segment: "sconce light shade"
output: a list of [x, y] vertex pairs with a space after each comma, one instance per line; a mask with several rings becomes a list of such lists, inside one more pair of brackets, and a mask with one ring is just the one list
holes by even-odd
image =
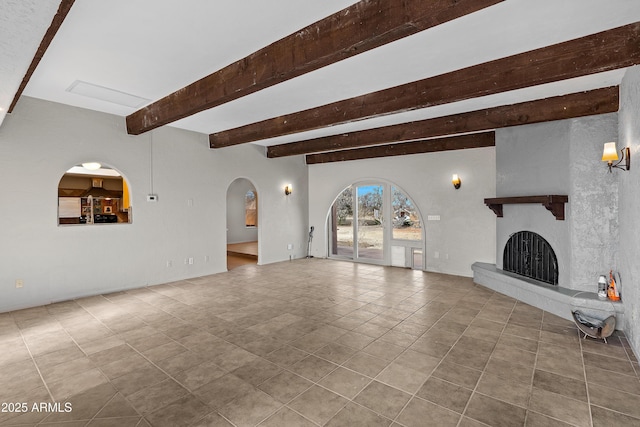
[[459, 174], [453, 174], [452, 179], [452, 183], [455, 189], [459, 189], [461, 186], [461, 180], [458, 175]]
[[604, 148], [602, 157], [602, 161], [612, 162], [616, 161], [620, 158], [618, 156], [615, 142], [609, 142], [604, 144]]
[[284, 192], [287, 196], [291, 194], [292, 192], [292, 186], [291, 184], [287, 184], [284, 189]]
[[[612, 168], [616, 168], [629, 171], [630, 167], [630, 150], [628, 146], [620, 150], [622, 156], [618, 162], [619, 157], [617, 151], [615, 142], [608, 142], [604, 144], [604, 148], [602, 157], [602, 161], [606, 161], [610, 172], [612, 172]], [[619, 165], [624, 161], [625, 163], [624, 167]], [[617, 160], [617, 163], [612, 163]]]
[[87, 163], [82, 163], [82, 167], [88, 170], [97, 170], [101, 168], [101, 164], [97, 162], [85, 162]]

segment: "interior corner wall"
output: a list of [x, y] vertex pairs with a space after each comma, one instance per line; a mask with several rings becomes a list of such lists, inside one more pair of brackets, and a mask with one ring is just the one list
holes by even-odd
[[[209, 150], [207, 136], [170, 127], [163, 127], [139, 136], [127, 135], [123, 118], [22, 96], [13, 113], [5, 119], [0, 130], [0, 242], [0, 312], [80, 297], [168, 282], [226, 271], [226, 190], [237, 177], [246, 177], [255, 183], [259, 196], [261, 235], [261, 264], [305, 257], [308, 199], [304, 190], [285, 197], [283, 189], [286, 182], [301, 189], [307, 187], [307, 169], [301, 156], [282, 159], [267, 159], [263, 147], [248, 144], [219, 150]], [[57, 225], [57, 188], [59, 180], [68, 168], [87, 160], [97, 161], [117, 169], [125, 176], [131, 191], [133, 224]], [[146, 202], [146, 195], [152, 192], [158, 194], [158, 202]], [[25, 287], [17, 289], [15, 285], [16, 279], [22, 279]], [[294, 251], [287, 250], [287, 243], [295, 243]], [[193, 257], [193, 264], [184, 263]]]
[[[227, 210], [226, 214], [227, 222], [227, 243], [240, 243], [258, 241], [258, 227], [247, 227], [245, 214], [246, 210], [246, 193], [253, 190], [257, 195], [256, 189], [250, 181], [244, 178], [239, 178], [231, 183], [227, 191]], [[260, 213], [258, 210], [258, 218]]]
[[616, 141], [618, 137], [618, 113], [610, 113], [569, 120], [571, 127], [569, 137], [569, 205], [570, 215], [568, 224], [571, 256], [570, 276], [571, 280], [570, 288], [590, 292], [597, 292], [597, 281], [600, 275], [606, 275], [611, 269], [616, 270], [617, 247], [619, 235], [618, 212], [618, 174], [607, 173], [606, 163], [600, 161], [604, 142]]
[[617, 148], [630, 147], [631, 155], [631, 167], [629, 171], [614, 171], [619, 177], [619, 222], [620, 230], [617, 267], [620, 273], [622, 285], [621, 289], [625, 315], [624, 331], [637, 357], [640, 357], [640, 262], [640, 223], [638, 214], [640, 210], [640, 197], [638, 197], [640, 186], [640, 169], [637, 164], [640, 157], [640, 122], [638, 118], [640, 114], [640, 67], [636, 66], [627, 70], [620, 85], [619, 134]]
[[[351, 184], [364, 181], [385, 181], [397, 185], [415, 202], [422, 216], [426, 238], [426, 270], [469, 277], [473, 275], [471, 265], [476, 261], [495, 263], [495, 214], [484, 205], [484, 198], [495, 196], [495, 151], [493, 147], [463, 150], [310, 165], [309, 170], [309, 224], [315, 228], [311, 254], [317, 257], [328, 257], [328, 236], [327, 221], [330, 208], [338, 194]], [[455, 190], [450, 179], [455, 172], [462, 180], [462, 188]], [[440, 221], [428, 221], [428, 215], [440, 215]]]

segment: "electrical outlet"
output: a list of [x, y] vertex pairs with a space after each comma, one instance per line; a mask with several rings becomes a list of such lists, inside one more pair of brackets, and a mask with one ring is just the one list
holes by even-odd
[[209, 255], [205, 255], [204, 258], [204, 262], [207, 263], [210, 261], [210, 257]]
[[188, 258], [188, 263], [189, 265], [193, 265], [194, 263], [194, 259], [195, 258], [192, 257]]
[[288, 251], [289, 250], [292, 250], [293, 248], [293, 244], [289, 243], [287, 246]]
[[16, 279], [15, 283], [15, 287], [18, 288], [23, 288], [24, 283], [23, 280], [24, 279]]
[[170, 260], [169, 259], [166, 263], [166, 267], [172, 267], [172, 261]]

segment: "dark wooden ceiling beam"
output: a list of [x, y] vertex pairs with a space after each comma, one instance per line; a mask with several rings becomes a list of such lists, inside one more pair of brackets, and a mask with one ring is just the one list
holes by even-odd
[[25, 74], [8, 110], [8, 114], [12, 112], [38, 65], [63, 22], [71, 8], [75, 0], [62, 0], [54, 17], [38, 48], [30, 65]]
[[454, 102], [558, 81], [640, 64], [640, 22], [546, 47], [473, 66], [417, 81], [333, 103], [219, 132], [210, 135], [210, 147], [218, 148], [281, 136], [374, 117]]
[[421, 139], [449, 135], [476, 132], [499, 128], [580, 117], [619, 111], [619, 86], [613, 86], [589, 91], [479, 110], [470, 112], [376, 128], [291, 143], [270, 146], [267, 150], [267, 157], [271, 158], [350, 148]]
[[385, 157], [455, 150], [495, 146], [495, 131], [480, 133], [408, 142], [347, 150], [336, 151], [324, 153], [310, 154], [306, 156], [306, 164], [314, 164]]
[[364, 0], [300, 30], [169, 95], [129, 115], [126, 119], [128, 133], [136, 135], [244, 96], [369, 50], [498, 3], [505, 0]]

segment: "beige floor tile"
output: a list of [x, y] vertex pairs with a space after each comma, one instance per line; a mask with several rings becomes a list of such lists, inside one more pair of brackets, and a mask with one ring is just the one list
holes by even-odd
[[282, 407], [282, 403], [276, 400], [267, 394], [259, 390], [253, 390], [233, 400], [217, 411], [235, 425], [239, 427], [253, 427], [266, 419]]
[[142, 414], [149, 414], [172, 403], [188, 394], [188, 391], [171, 379], [167, 380], [141, 390], [127, 397], [135, 409]]
[[640, 395], [640, 381], [636, 376], [620, 374], [615, 372], [591, 366], [587, 369], [585, 369], [586, 377], [588, 382], [595, 385], [595, 384], [604, 386], [629, 393]]
[[548, 416], [571, 424], [580, 427], [586, 427], [590, 425], [589, 407], [586, 403], [533, 387], [529, 405], [529, 409]]
[[581, 401], [587, 402], [587, 397], [586, 382], [556, 374], [540, 370], [536, 370], [534, 374], [533, 386], [540, 389], [559, 394]]
[[145, 388], [164, 381], [169, 378], [164, 372], [153, 366], [150, 366], [135, 370], [127, 374], [123, 375], [111, 380], [111, 382], [116, 389], [126, 396], [131, 395]]
[[479, 393], [474, 393], [470, 400], [468, 405], [464, 413], [465, 416], [482, 422], [491, 426], [524, 426], [525, 422], [526, 410], [524, 409]]
[[481, 378], [477, 386], [476, 391], [499, 400], [515, 405], [526, 408], [529, 402], [531, 391], [531, 385], [526, 383], [519, 382], [512, 379], [507, 376], [499, 376], [485, 372]]
[[230, 372], [239, 378], [256, 387], [265, 381], [281, 372], [282, 368], [262, 358], [258, 358]]
[[437, 378], [439, 378], [470, 389], [474, 389], [482, 373], [483, 372], [452, 363], [443, 362], [433, 371], [432, 375]]
[[193, 394], [203, 402], [215, 409], [219, 409], [236, 398], [253, 390], [254, 387], [231, 374], [227, 374], [193, 391]]
[[192, 391], [201, 387], [225, 375], [227, 373], [211, 361], [208, 361], [175, 374], [173, 378], [186, 388]]
[[54, 397], [68, 399], [75, 409], [70, 413], [11, 416], [0, 414], [0, 424], [9, 420], [31, 426], [41, 422], [86, 425], [178, 425], [182, 423], [217, 426], [246, 425], [280, 426], [329, 425], [393, 425], [397, 427], [450, 424], [465, 427], [494, 425], [563, 426], [637, 425], [640, 420], [640, 370], [626, 337], [618, 331], [607, 343], [580, 338], [573, 323], [472, 283], [469, 278], [329, 260], [313, 259], [281, 264], [242, 266], [230, 272], [4, 314], [0, 314], [0, 346], [7, 350], [0, 354], [0, 384], [0, 401], [50, 401], [42, 376]]
[[331, 342], [318, 350], [313, 354], [336, 364], [340, 364], [344, 362], [352, 356], [357, 350], [351, 347], [346, 346], [335, 342]]
[[114, 399], [118, 392], [111, 384], [105, 383], [79, 393], [61, 401], [72, 405], [72, 412], [52, 413], [46, 418], [45, 422], [64, 422], [76, 420], [88, 420], [94, 417]]
[[361, 351], [354, 354], [353, 356], [343, 363], [343, 366], [361, 373], [368, 376], [373, 377], [383, 370], [388, 365], [388, 361], [378, 358]]
[[620, 413], [595, 406], [591, 406], [591, 410], [593, 423], [593, 427], [609, 427], [613, 426], [618, 427], [637, 427], [640, 423], [640, 418], [636, 418]]
[[409, 393], [415, 393], [429, 377], [429, 373], [418, 371], [395, 362], [393, 362], [386, 367], [381, 373], [376, 376], [377, 380]]
[[260, 424], [259, 427], [316, 427], [317, 425], [301, 415], [286, 407], [283, 407]]
[[623, 392], [594, 384], [588, 386], [590, 400], [591, 404], [615, 411], [640, 419], [640, 396]]
[[198, 420], [193, 423], [193, 427], [235, 427], [215, 411], [208, 414], [202, 418]]
[[458, 413], [462, 414], [472, 394], [472, 390], [444, 381], [431, 376], [415, 395], [419, 397]]
[[340, 395], [349, 399], [353, 399], [365, 386], [371, 382], [370, 378], [347, 369], [339, 367], [321, 380], [318, 384]]
[[313, 386], [288, 404], [289, 407], [312, 421], [322, 425], [338, 413], [348, 402], [348, 400], [328, 390], [318, 386]]
[[288, 371], [284, 371], [279, 374], [269, 379], [257, 387], [282, 403], [287, 403], [312, 386], [313, 383], [300, 376]]
[[397, 419], [403, 425], [410, 427], [440, 427], [457, 426], [461, 416], [456, 413], [437, 405], [419, 398], [414, 397], [407, 405]]
[[338, 365], [312, 355], [289, 367], [289, 370], [313, 382], [316, 382], [336, 369]]
[[285, 367], [291, 366], [300, 361], [309, 355], [308, 353], [291, 346], [286, 345], [270, 353], [264, 357], [268, 360], [280, 366]]
[[185, 425], [190, 425], [210, 412], [210, 408], [196, 398], [192, 395], [188, 395], [146, 416], [146, 419], [155, 427], [171, 427]]
[[533, 411], [527, 411], [526, 422], [525, 426], [528, 427], [572, 427], [572, 425], [556, 419], [547, 416]]
[[328, 427], [341, 427], [345, 426], [354, 427], [386, 427], [390, 425], [392, 421], [362, 406], [353, 403], [349, 403], [332, 418], [325, 426]]
[[399, 346], [380, 340], [376, 340], [363, 349], [362, 351], [373, 356], [390, 362], [395, 359], [398, 355], [402, 353], [406, 348]]
[[370, 409], [390, 419], [394, 419], [400, 412], [411, 398], [410, 394], [381, 383], [377, 381], [373, 381], [353, 399], [353, 401]]
[[94, 368], [85, 371], [81, 373], [72, 375], [48, 384], [47, 385], [56, 401], [61, 401], [69, 397], [108, 382], [108, 380], [99, 369]]

